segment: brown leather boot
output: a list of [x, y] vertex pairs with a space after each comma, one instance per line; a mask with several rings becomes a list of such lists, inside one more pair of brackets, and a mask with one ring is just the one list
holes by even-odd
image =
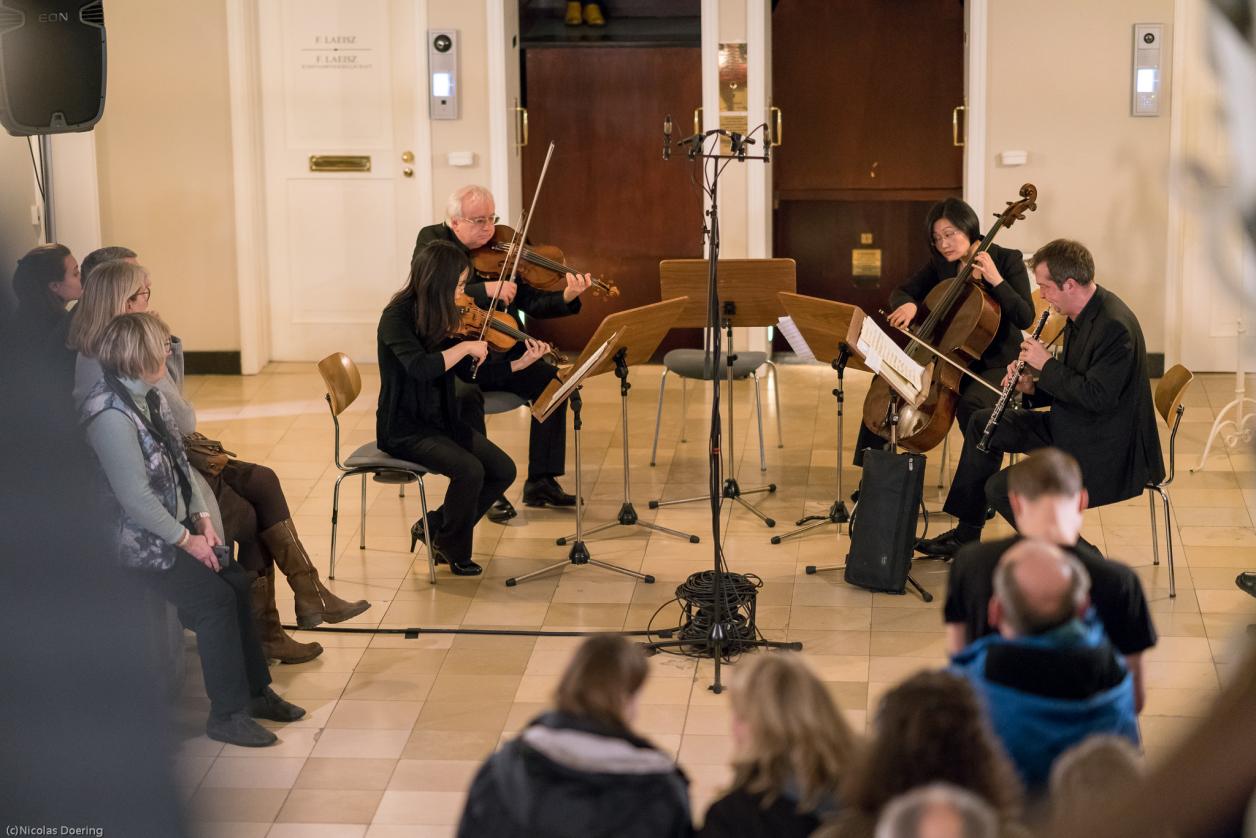
[[323, 647], [318, 642], [302, 643], [295, 640], [284, 631], [276, 608], [274, 596], [274, 569], [272, 565], [251, 584], [251, 600], [252, 612], [264, 652], [269, 659], [276, 659], [285, 664], [303, 663], [315, 658], [323, 652]]
[[338, 597], [323, 585], [316, 569], [300, 541], [290, 518], [260, 533], [261, 540], [294, 591], [297, 622], [301, 628], [312, 628], [323, 622], [338, 623], [362, 613], [371, 606], [367, 600], [349, 602]]

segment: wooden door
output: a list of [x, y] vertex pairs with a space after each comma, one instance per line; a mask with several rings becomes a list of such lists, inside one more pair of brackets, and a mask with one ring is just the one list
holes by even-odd
[[[786, 125], [783, 145], [774, 152], [774, 255], [797, 260], [799, 292], [856, 304], [871, 314], [886, 305], [890, 292], [928, 259], [924, 218], [935, 201], [962, 193], [962, 148], [952, 142], [952, 110], [963, 101], [963, 5], [955, 0], [842, 0], [792, 0], [779, 4], [773, 15], [773, 103], [782, 109]], [[855, 271], [855, 251], [879, 251], [880, 274]], [[779, 336], [775, 347], [788, 348]]]
[[[582, 348], [605, 314], [659, 301], [658, 262], [663, 259], [701, 256], [702, 194], [690, 181], [691, 166], [679, 152], [668, 163], [661, 160], [663, 115], [670, 113], [675, 123], [674, 140], [682, 139], [701, 100], [700, 50], [695, 47], [532, 47], [525, 51], [525, 93], [531, 131], [523, 162], [523, 204], [527, 207], [535, 190], [546, 148], [551, 140], [558, 144], [528, 233], [531, 241], [562, 247], [569, 264], [616, 282], [621, 295], [613, 300], [586, 293], [580, 316], [528, 322], [529, 331], [568, 349]], [[664, 345], [701, 345], [696, 334], [672, 333]]]

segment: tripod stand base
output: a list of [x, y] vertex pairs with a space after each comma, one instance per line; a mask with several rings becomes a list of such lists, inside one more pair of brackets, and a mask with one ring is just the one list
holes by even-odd
[[532, 579], [567, 565], [590, 565], [635, 578], [645, 583], [652, 583], [656, 580], [653, 575], [639, 573], [616, 565], [592, 559], [583, 540], [578, 540], [573, 543], [567, 560], [557, 562], [535, 571], [516, 577], [511, 577], [505, 580], [505, 586], [514, 587], [520, 582]]
[[[775, 493], [778, 487], [774, 483], [750, 489], [742, 489], [734, 478], [726, 478], [720, 497], [735, 501], [762, 520], [769, 527], [775, 527], [776, 521], [745, 500], [744, 495], [763, 493]], [[656, 499], [648, 502], [649, 508], [656, 509], [666, 506], [676, 505], [698, 501], [709, 501], [710, 497], [705, 495], [688, 498], [665, 501]]]
[[850, 515], [846, 508], [844, 501], [838, 498], [830, 508], [827, 514], [821, 515], [806, 516], [796, 521], [798, 528], [770, 539], [771, 544], [778, 545], [785, 539], [793, 537], [828, 524], [835, 524], [839, 525], [850, 522]]
[[[616, 526], [636, 526], [687, 540], [691, 543], [700, 543], [699, 536], [640, 520], [635, 508], [631, 502], [624, 502], [617, 516], [616, 520], [599, 525], [584, 531], [586, 537], [606, 530]], [[556, 545], [563, 546], [576, 539], [575, 533], [556, 539]]]
[[[928, 603], [934, 601], [934, 596], [926, 589], [909, 573], [906, 578], [907, 583], [916, 590], [921, 597], [922, 601]], [[809, 565], [804, 568], [807, 575], [814, 575], [821, 572], [840, 571], [844, 571], [846, 566], [842, 565], [819, 566]], [[902, 591], [894, 592], [886, 592], [901, 595], [906, 595], [906, 587]]]

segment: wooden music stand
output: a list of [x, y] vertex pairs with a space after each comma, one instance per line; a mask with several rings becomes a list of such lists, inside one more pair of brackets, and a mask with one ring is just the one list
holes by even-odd
[[577, 531], [576, 538], [567, 559], [523, 575], [506, 579], [505, 586], [510, 587], [568, 564], [577, 565], [590, 564], [650, 583], [654, 582], [655, 577], [615, 565], [591, 559], [583, 541], [583, 501], [581, 480], [582, 460], [581, 431], [582, 427], [580, 391], [584, 382], [612, 353], [620, 336], [618, 331], [598, 344], [590, 344], [581, 355], [581, 361], [561, 384], [553, 389], [548, 388], [535, 402], [532, 411], [538, 421], [545, 421], [565, 399], [571, 403], [573, 419], [575, 458], [576, 513]]
[[839, 535], [842, 525], [851, 519], [845, 504], [842, 471], [844, 455], [844, 371], [849, 368], [872, 372], [850, 348], [857, 340], [865, 314], [856, 306], [782, 291], [778, 297], [817, 360], [828, 359], [837, 376], [838, 384], [832, 392], [836, 400], [837, 434], [836, 498], [826, 514], [806, 516], [796, 521], [797, 529], [772, 537], [771, 543], [776, 545], [787, 539], [831, 523], [837, 525]]
[[[618, 336], [614, 352], [606, 356], [587, 373], [589, 377], [613, 370], [620, 383], [623, 461], [624, 472], [622, 504], [616, 519], [583, 532], [585, 538], [618, 525], [641, 527], [698, 543], [699, 536], [640, 520], [630, 497], [630, 477], [628, 393], [631, 386], [628, 380], [630, 366], [648, 363], [659, 344], [674, 324], [689, 301], [685, 298], [676, 298], [608, 315], [597, 328], [576, 363], [577, 368], [587, 360], [585, 355], [613, 334]], [[537, 401], [544, 404], [552, 390], [558, 389], [559, 381], [553, 381]], [[580, 532], [555, 540], [560, 547], [574, 539], [580, 540]]]
[[[719, 314], [720, 325], [726, 332], [726, 347], [722, 358], [711, 360], [716, 364], [722, 362], [726, 365], [729, 400], [727, 453], [728, 465], [720, 496], [738, 503], [758, 517], [769, 527], [775, 526], [775, 521], [744, 499], [743, 495], [776, 492], [775, 483], [749, 489], [741, 489], [735, 477], [736, 470], [734, 420], [732, 405], [733, 367], [736, 357], [733, 344], [733, 327], [772, 327], [783, 313], [778, 292], [792, 292], [796, 289], [795, 262], [791, 259], [720, 259], [717, 281], [721, 310]], [[707, 299], [711, 265], [707, 259], [678, 259], [660, 261], [660, 289], [664, 297], [687, 297], [689, 301], [674, 324], [678, 327], [706, 327], [708, 323]], [[710, 499], [705, 496], [665, 501], [658, 499], [649, 502], [650, 509]], [[719, 373], [709, 370], [713, 378]]]

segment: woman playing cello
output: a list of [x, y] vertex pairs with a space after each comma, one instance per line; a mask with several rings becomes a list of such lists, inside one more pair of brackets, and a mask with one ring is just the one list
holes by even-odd
[[[973, 275], [1001, 310], [999, 326], [987, 348], [970, 367], [972, 372], [993, 385], [993, 391], [965, 377], [955, 411], [959, 427], [964, 428], [973, 412], [994, 405], [1000, 383], [1008, 365], [1019, 356], [1022, 330], [1032, 325], [1034, 311], [1027, 273], [1021, 251], [992, 244], [987, 250], [974, 256], [983, 238], [976, 212], [959, 198], [948, 198], [932, 206], [927, 216], [926, 229], [930, 239], [930, 260], [890, 295], [891, 311], [888, 318], [891, 325], [905, 329], [911, 325], [928, 293], [942, 282], [957, 276], [966, 262], [975, 257]], [[861, 424], [854, 464], [860, 465], [865, 448], [885, 446], [886, 441]]]

